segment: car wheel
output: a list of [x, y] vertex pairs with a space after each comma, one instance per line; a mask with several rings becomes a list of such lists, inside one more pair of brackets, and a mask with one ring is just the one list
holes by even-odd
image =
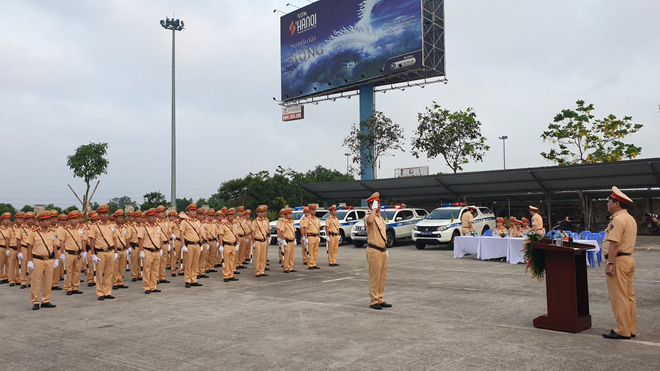
[[338, 245], [341, 246], [345, 241], [345, 234], [343, 230], [340, 230], [339, 240]]
[[452, 251], [454, 248], [454, 239], [459, 236], [460, 236], [460, 233], [458, 231], [454, 231], [451, 238], [449, 242], [449, 246]]
[[394, 231], [390, 230], [388, 232], [387, 230], [386, 237], [387, 241], [386, 242], [386, 247], [389, 248], [394, 245], [395, 240], [395, 236]]
[[354, 247], [359, 248], [363, 247], [364, 246], [364, 242], [360, 241], [353, 241], [353, 243]]
[[425, 249], [426, 243], [420, 241], [416, 241], [415, 243], [415, 247], [418, 249]]

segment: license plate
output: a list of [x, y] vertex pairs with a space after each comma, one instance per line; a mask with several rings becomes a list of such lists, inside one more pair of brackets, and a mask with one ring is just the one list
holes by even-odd
[[358, 236], [366, 236], [366, 232], [355, 232], [355, 235]]
[[421, 235], [426, 236], [431, 236], [432, 234], [432, 232], [428, 231], [425, 231], [421, 232]]

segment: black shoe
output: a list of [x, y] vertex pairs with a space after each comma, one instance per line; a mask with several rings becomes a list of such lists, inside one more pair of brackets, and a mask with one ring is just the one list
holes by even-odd
[[258, 275], [260, 274], [254, 276], [257, 278], [263, 277], [261, 276], [263, 275]]
[[196, 282], [195, 283], [191, 283], [191, 286], [196, 286], [200, 287], [204, 285], [203, 284]]
[[240, 274], [240, 272], [236, 271], [234, 272], [235, 276], [236, 274]]
[[145, 294], [149, 294], [152, 292], [148, 290], [145, 290], [144, 292]]
[[171, 277], [175, 277], [178, 275], [176, 273], [172, 273], [171, 276]]
[[222, 266], [220, 264], [216, 264], [215, 263], [214, 268], [218, 268]]
[[207, 272], [210, 272], [215, 273], [219, 271], [216, 271], [218, 270], [212, 269]]
[[617, 334], [614, 330], [611, 330], [610, 333], [604, 334], [602, 336], [607, 339], [629, 339], [632, 337], [628, 337]]
[[64, 278], [60, 278], [59, 281], [64, 281]]
[[155, 289], [150, 291], [153, 292], [158, 293], [162, 291], [159, 289]]
[[383, 303], [380, 303], [380, 306], [384, 308], [391, 308], [392, 306], [393, 305], [385, 302], [381, 302]]
[[336, 263], [332, 266], [337, 267], [341, 266], [340, 265]]
[[171, 267], [166, 267], [166, 270], [171, 270]]
[[266, 277], [270, 275], [267, 274], [261, 274], [262, 277]]
[[8, 280], [0, 280], [0, 284], [4, 284], [8, 283]]
[[248, 268], [242, 265], [240, 266], [238, 266], [237, 269], [246, 269]]
[[307, 262], [303, 262], [303, 265], [308, 265], [308, 263]]
[[26, 286], [30, 288], [31, 286], [31, 284], [29, 284]]
[[237, 281], [240, 279], [233, 277], [229, 280], [232, 281]]
[[268, 271], [271, 269], [267, 267], [266, 266], [265, 270]]
[[636, 334], [631, 334], [631, 338], [636, 338]]
[[72, 295], [74, 293], [71, 291], [67, 291], [66, 294], [68, 296]]
[[137, 278], [138, 281], [142, 281], [142, 278], [140, 277]]
[[39, 304], [34, 304], [32, 308], [34, 310], [39, 310], [40, 308]]
[[98, 300], [102, 301], [105, 300], [105, 297], [103, 296], [99, 297], [98, 296]]
[[308, 270], [314, 270], [314, 267], [308, 267]]
[[205, 274], [201, 275], [198, 275], [197, 277], [198, 279], [203, 278], [209, 278], [209, 276]]
[[297, 272], [297, 270], [293, 269], [288, 272], [294, 273], [292, 272]]
[[116, 286], [112, 286], [112, 288], [113, 290], [117, 290], [118, 288], [118, 286], [114, 285]]
[[119, 289], [125, 289], [129, 288], [128, 286], [121, 284], [123, 285], [119, 285], [117, 286], [118, 288]]
[[190, 288], [191, 286], [191, 284], [189, 283], [185, 283], [185, 288]]
[[87, 285], [88, 287], [92, 287], [95, 286], [95, 283], [88, 283]]
[[170, 283], [170, 281], [165, 279], [166, 280], [162, 280], [158, 282], [160, 283]]
[[312, 267], [317, 270], [322, 268], [319, 268], [321, 267], [316, 266]]
[[225, 282], [229, 282], [230, 280], [231, 279], [226, 278], [222, 280]]
[[115, 297], [111, 295], [107, 295], [106, 294], [105, 299], [115, 299]]
[[10, 287], [14, 287], [15, 285], [15, 283], [9, 283], [8, 287], [9, 286]]
[[83, 292], [78, 290], [75, 290], [71, 292], [74, 294], [83, 294]]
[[26, 289], [27, 286], [26, 285], [22, 285], [21, 284], [20, 289]]
[[383, 307], [379, 304], [374, 304], [369, 306], [371, 307], [369, 308], [377, 310], [382, 310]]
[[132, 282], [137, 282], [137, 278], [132, 278]]
[[49, 302], [46, 302], [41, 304], [41, 308], [54, 308], [57, 306]]
[[58, 286], [55, 286], [50, 289], [53, 290], [57, 291], [62, 290], [62, 288]]
[[289, 273], [289, 271], [288, 270], [284, 270], [283, 273]]

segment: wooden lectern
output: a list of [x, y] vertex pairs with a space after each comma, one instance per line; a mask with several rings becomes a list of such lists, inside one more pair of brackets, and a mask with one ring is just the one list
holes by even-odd
[[545, 258], [545, 274], [547, 297], [547, 314], [538, 317], [533, 320], [533, 327], [575, 333], [591, 328], [591, 317], [589, 313], [589, 306], [586, 263], [586, 250], [592, 249], [593, 246], [583, 244], [573, 243], [571, 247], [566, 247], [568, 243], [564, 242], [564, 247], [553, 245], [545, 241], [533, 242], [533, 249], [542, 250]]

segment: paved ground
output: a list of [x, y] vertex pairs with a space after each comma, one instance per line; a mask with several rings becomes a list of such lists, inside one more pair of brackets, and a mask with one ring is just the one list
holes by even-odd
[[203, 281], [205, 287], [184, 289], [182, 276], [175, 278], [171, 284], [160, 285], [164, 292], [147, 296], [142, 293], [141, 286], [129, 282], [130, 289], [117, 291], [115, 300], [97, 301], [91, 288], [83, 287], [84, 294], [66, 297], [60, 290], [52, 296], [57, 309], [30, 310], [29, 291], [0, 285], [0, 333], [3, 338], [0, 362], [2, 369], [134, 369], [138, 370], [189, 369], [288, 369], [396, 370], [523, 369], [555, 370], [568, 369], [614, 369], [657, 370], [660, 361], [660, 238], [641, 237], [635, 256], [637, 263], [635, 286], [638, 303], [638, 336], [636, 340], [622, 341], [605, 340], [600, 336], [615, 325], [607, 295], [602, 268], [589, 269], [589, 292], [593, 328], [576, 335], [537, 329], [532, 326], [532, 319], [545, 312], [545, 288], [524, 272], [524, 266], [490, 261], [476, 261], [471, 258], [455, 259], [446, 247], [417, 250], [409, 244], [400, 244], [391, 250], [385, 300], [394, 304], [392, 309], [377, 311], [368, 308], [367, 271], [364, 250], [347, 245], [340, 247], [339, 260], [341, 267], [309, 271], [296, 260], [298, 273], [284, 274], [278, 269], [274, 247], [270, 249], [271, 277], [256, 279], [250, 270], [243, 270], [239, 282], [223, 283], [217, 274]]

